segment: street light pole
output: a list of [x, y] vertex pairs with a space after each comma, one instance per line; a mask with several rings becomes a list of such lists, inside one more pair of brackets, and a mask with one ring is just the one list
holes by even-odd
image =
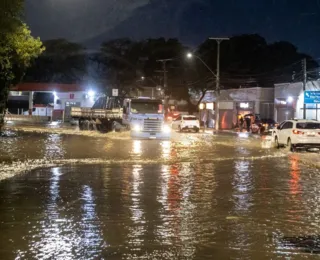
[[217, 38], [211, 37], [210, 40], [216, 40], [217, 44], [217, 63], [216, 82], [216, 103], [215, 112], [216, 116], [215, 127], [216, 130], [219, 130], [219, 105], [220, 87], [220, 45], [222, 41], [228, 40], [231, 39], [226, 37], [222, 38]]
[[[164, 81], [163, 83], [164, 91], [168, 90], [167, 89], [168, 84], [167, 83], [167, 75], [166, 64], [168, 61], [172, 61], [174, 59], [160, 59], [158, 60], [157, 61], [157, 62], [161, 62], [163, 65]], [[166, 102], [167, 103], [165, 99], [165, 106], [167, 105]]]
[[[303, 93], [304, 97], [306, 95], [304, 94], [306, 90], [307, 78], [307, 72], [306, 63], [306, 59], [305, 57], [302, 61], [303, 73]], [[306, 104], [304, 99], [303, 106], [303, 119], [306, 119]]]

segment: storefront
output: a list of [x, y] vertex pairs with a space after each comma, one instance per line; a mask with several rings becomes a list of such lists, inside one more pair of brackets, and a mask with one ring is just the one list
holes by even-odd
[[243, 116], [243, 117], [248, 114], [254, 114], [255, 112], [254, 105], [255, 107], [255, 102], [247, 101], [243, 102], [236, 102], [237, 116]]
[[[220, 92], [219, 103], [219, 118], [220, 120], [219, 125], [220, 129], [231, 129], [239, 124], [239, 119], [241, 116], [250, 115], [254, 118], [256, 114], [263, 118], [269, 118], [273, 119], [274, 107], [274, 88], [265, 88], [255, 87], [257, 88], [233, 89], [223, 90]], [[202, 101], [205, 103], [212, 103], [216, 104], [216, 98], [214, 92], [208, 92]], [[213, 115], [215, 115], [215, 109], [213, 109]]]

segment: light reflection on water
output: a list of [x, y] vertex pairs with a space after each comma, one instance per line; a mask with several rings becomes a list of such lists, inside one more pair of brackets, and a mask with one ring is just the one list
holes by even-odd
[[57, 157], [59, 158], [63, 158], [64, 150], [63, 151], [62, 140], [62, 136], [57, 134], [50, 134], [47, 139], [44, 145], [44, 150], [45, 148], [44, 154], [45, 158], [53, 158]]
[[[46, 156], [56, 158], [70, 156], [70, 152], [77, 155], [82, 155], [75, 147], [85, 148], [84, 153], [96, 158], [115, 158], [110, 165], [78, 165], [48, 169], [48, 176], [32, 173], [23, 179], [18, 178], [0, 185], [0, 223], [12, 225], [0, 234], [0, 247], [9, 250], [0, 252], [0, 259], [12, 259], [11, 254], [18, 259], [50, 258], [55, 259], [137, 259], [283, 259], [284, 253], [291, 259], [315, 259], [313, 254], [305, 256], [300, 252], [287, 251], [278, 248], [274, 237], [284, 235], [320, 234], [320, 205], [319, 172], [300, 164], [301, 154], [291, 154], [277, 158], [262, 158], [258, 156], [267, 154], [243, 142], [237, 146], [232, 146], [234, 140], [228, 139], [228, 145], [223, 145], [213, 142], [196, 140], [197, 135], [193, 135], [185, 140], [155, 141], [130, 140], [110, 143], [106, 140], [88, 140], [68, 138], [56, 135], [47, 135], [44, 141], [39, 141]], [[37, 210], [26, 217], [18, 210], [29, 203]], [[116, 150], [119, 157], [126, 158], [127, 164], [119, 164], [114, 156]], [[23, 229], [27, 230], [27, 234], [20, 243], [14, 234], [23, 233]], [[151, 159], [149, 163], [143, 164], [144, 159]], [[11, 195], [20, 193], [19, 197]]]
[[37, 222], [30, 225], [29, 249], [24, 252], [18, 249], [16, 259], [34, 258], [41, 259], [74, 259], [80, 257], [84, 259], [95, 259], [99, 257], [105, 245], [105, 243], [101, 235], [99, 220], [95, 211], [95, 205], [92, 188], [86, 185], [82, 186], [82, 190], [80, 196], [80, 206], [82, 207], [81, 220], [76, 216], [68, 216], [69, 205], [62, 206], [61, 188], [60, 185], [62, 173], [59, 168], [52, 168], [52, 175], [50, 179], [48, 202], [43, 214]]
[[142, 151], [141, 146], [141, 141], [139, 140], [133, 140], [133, 146], [132, 150], [133, 154], [137, 155], [141, 155]]

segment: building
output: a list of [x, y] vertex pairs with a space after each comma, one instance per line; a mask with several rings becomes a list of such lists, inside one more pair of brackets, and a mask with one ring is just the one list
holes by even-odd
[[[231, 89], [221, 90], [219, 100], [219, 113], [220, 121], [219, 123], [220, 129], [232, 129], [238, 122], [239, 116], [242, 115], [243, 116], [249, 114], [258, 115], [262, 118], [273, 118], [274, 114], [274, 88], [267, 88], [255, 87], [253, 88], [249, 88]], [[202, 101], [202, 108], [209, 111], [208, 115], [214, 117], [217, 98], [214, 91], [208, 91]]]
[[[295, 118], [302, 119], [303, 117], [304, 94], [302, 82], [296, 82], [294, 83], [287, 83], [275, 84], [275, 96], [274, 101], [275, 105], [274, 112], [276, 121], [281, 122], [285, 120]], [[306, 119], [311, 119], [320, 120], [320, 104], [306, 104]], [[318, 80], [316, 81], [308, 81], [306, 85], [306, 90], [313, 91], [320, 91], [320, 81]]]
[[[40, 83], [22, 83], [12, 88], [9, 94], [9, 103], [11, 103], [11, 107], [15, 107], [9, 112], [20, 114], [25, 114], [26, 110], [30, 114], [38, 115], [40, 113], [45, 113], [54, 120], [70, 120], [70, 115], [71, 107], [92, 107], [96, 99], [96, 91], [86, 86], [75, 84], [62, 84]], [[51, 100], [49, 104], [34, 104], [34, 97], [36, 93], [46, 93], [52, 96]], [[12, 103], [21, 104], [21, 108], [17, 107], [17, 105], [12, 105]], [[28, 103], [28, 107], [26, 107], [26, 102]], [[46, 110], [42, 105], [45, 105]], [[51, 113], [49, 116], [47, 112]]]

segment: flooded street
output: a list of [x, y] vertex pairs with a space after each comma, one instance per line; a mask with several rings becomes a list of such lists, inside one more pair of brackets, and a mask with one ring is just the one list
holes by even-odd
[[310, 250], [285, 246], [282, 242], [282, 237], [311, 236], [320, 236], [320, 170], [311, 163], [319, 161], [319, 154], [289, 153], [283, 150], [261, 148], [260, 138], [255, 137], [241, 138], [236, 135], [188, 134], [175, 133], [171, 141], [131, 140], [127, 133], [96, 134], [71, 134], [77, 130], [64, 129], [57, 131], [34, 131], [31, 127], [28, 131], [21, 132], [16, 129], [8, 129], [0, 140], [0, 173], [2, 180], [0, 184], [0, 259], [318, 259], [319, 255]]

